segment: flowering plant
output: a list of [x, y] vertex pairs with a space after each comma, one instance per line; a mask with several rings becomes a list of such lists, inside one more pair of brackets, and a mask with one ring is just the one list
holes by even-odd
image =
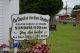
[[9, 47], [9, 46], [5, 44], [1, 44], [1, 47], [4, 48]]
[[[25, 49], [24, 50], [22, 53], [49, 53], [49, 49], [48, 45], [45, 44], [41, 42], [36, 42], [38, 41], [34, 42], [36, 41], [33, 42], [32, 40], [27, 41], [27, 40], [23, 42], [22, 45], [23, 46], [25, 47], [20, 47]], [[25, 44], [24, 45], [24, 43], [25, 43]], [[20, 49], [21, 48], [19, 48], [19, 49]]]

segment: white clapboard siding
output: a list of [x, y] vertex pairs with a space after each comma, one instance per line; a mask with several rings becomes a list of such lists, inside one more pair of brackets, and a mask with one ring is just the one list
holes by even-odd
[[19, 14], [19, 0], [0, 0], [0, 44], [4, 43], [5, 44], [9, 44], [8, 39], [9, 41], [9, 28], [12, 26], [11, 15], [15, 14]]
[[4, 25], [3, 17], [4, 19], [3, 15], [3, 11], [4, 5], [4, 0], [0, 0], [0, 44], [4, 43], [3, 42], [3, 29], [4, 31], [3, 26], [4, 26], [3, 23]]

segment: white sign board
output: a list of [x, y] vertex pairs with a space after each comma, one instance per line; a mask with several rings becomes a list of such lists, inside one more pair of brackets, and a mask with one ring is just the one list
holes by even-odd
[[49, 22], [50, 16], [48, 15], [43, 15], [37, 14], [31, 13], [33, 14], [29, 13], [27, 14], [17, 15], [13, 15], [12, 18], [12, 31], [11, 35], [14, 40], [22, 40], [26, 39], [33, 38], [33, 37], [39, 39], [44, 39], [48, 38], [49, 34]]

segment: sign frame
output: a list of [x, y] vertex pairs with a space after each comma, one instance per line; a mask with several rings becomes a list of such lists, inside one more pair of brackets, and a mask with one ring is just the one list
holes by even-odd
[[[23, 14], [13, 14], [11, 17], [12, 23], [11, 32], [12, 34], [13, 24], [13, 16], [18, 16], [16, 15], [20, 16], [18, 15], [25, 15]], [[28, 14], [32, 14], [41, 15], [43, 14], [30, 13], [25, 13]], [[49, 16], [48, 23], [48, 27], [49, 25], [49, 21], [50, 17], [49, 15], [42, 15], [44, 16]], [[43, 38], [43, 39], [47, 39], [49, 36], [49, 34], [47, 38]], [[49, 31], [49, 26], [48, 28]], [[11, 38], [13, 39], [12, 36]], [[15, 39], [14, 38], [14, 40], [15, 40]]]

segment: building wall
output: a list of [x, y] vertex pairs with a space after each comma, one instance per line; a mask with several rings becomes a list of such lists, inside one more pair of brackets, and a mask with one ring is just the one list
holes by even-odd
[[70, 17], [67, 15], [62, 15], [64, 16], [59, 16], [59, 21], [63, 21], [67, 19], [66, 18]]
[[[9, 29], [11, 26], [11, 15], [14, 14], [19, 14], [19, 0], [0, 0], [0, 24], [3, 26], [0, 26], [1, 27], [0, 30], [1, 33], [0, 34], [1, 37], [0, 38], [2, 38], [2, 43], [9, 44], [8, 42], [9, 38]], [[4, 7], [1, 7], [2, 6]], [[2, 9], [2, 10], [1, 11], [1, 9]]]
[[0, 0], [0, 44], [4, 43], [3, 42], [2, 38], [3, 40], [3, 28], [4, 30], [3, 25], [4, 24], [3, 20], [4, 16], [3, 18], [3, 10], [4, 12], [3, 5], [4, 7], [3, 2], [4, 4], [3, 0]]
[[76, 18], [77, 21], [80, 21], [80, 12], [78, 12]]

